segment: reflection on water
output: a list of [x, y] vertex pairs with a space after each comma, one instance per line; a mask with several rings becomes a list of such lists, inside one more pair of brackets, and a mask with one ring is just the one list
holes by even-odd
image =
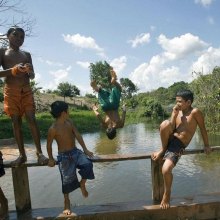
[[[151, 177], [150, 160], [138, 160], [136, 161], [129, 161], [98, 163], [94, 163], [95, 180], [89, 181], [87, 183], [89, 193], [89, 197], [84, 200], [79, 189], [70, 194], [72, 206], [86, 204], [100, 204], [107, 203], [128, 201], [147, 200], [151, 199], [152, 192]], [[192, 195], [196, 194], [212, 192], [220, 192], [220, 186], [219, 182], [220, 176], [220, 157], [219, 153], [214, 153], [208, 157], [202, 154], [198, 155], [191, 155], [183, 156], [174, 170], [174, 179], [172, 196]], [[96, 154], [107, 154], [146, 153], [150, 153], [158, 149], [160, 145], [160, 140], [159, 135], [158, 124], [141, 123], [126, 126], [122, 129], [118, 130], [117, 138], [113, 140], [109, 140], [103, 132], [90, 134], [84, 134], [83, 137], [88, 148]], [[63, 207], [63, 196], [61, 190], [61, 181], [57, 165], [55, 168], [44, 167], [28, 168], [32, 203], [32, 208], [53, 207]], [[10, 209], [15, 209], [12, 182], [10, 169], [6, 169], [6, 175], [0, 179], [0, 184], [9, 200]], [[187, 148], [201, 148], [203, 144], [199, 133], [197, 133]], [[219, 137], [210, 137], [210, 145], [219, 145]], [[53, 143], [54, 151], [54, 157], [57, 153], [57, 147], [55, 142]], [[42, 141], [43, 151], [46, 152], [45, 145], [45, 141]], [[31, 158], [35, 156], [33, 152]]]

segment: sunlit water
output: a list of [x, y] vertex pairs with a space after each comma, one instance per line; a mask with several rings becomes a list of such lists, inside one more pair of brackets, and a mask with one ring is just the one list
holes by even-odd
[[[72, 206], [80, 205], [101, 204], [119, 202], [144, 200], [149, 201], [151, 198], [152, 192], [151, 175], [150, 160], [137, 160], [133, 161], [129, 161], [98, 163], [94, 163], [95, 180], [87, 181], [87, 188], [90, 196], [86, 199], [83, 198], [79, 189], [70, 194], [71, 202]], [[174, 178], [172, 194], [173, 197], [184, 196], [213, 192], [220, 192], [220, 153], [214, 153], [208, 157], [202, 154], [198, 155], [183, 155], [174, 171]], [[83, 137], [88, 149], [98, 155], [105, 154], [150, 153], [158, 149], [160, 145], [160, 139], [159, 135], [158, 124], [140, 123], [126, 126], [122, 129], [118, 130], [117, 138], [111, 141], [106, 138], [105, 134], [101, 132], [90, 134], [84, 134]], [[61, 189], [61, 180], [57, 165], [55, 168], [43, 167], [28, 168], [32, 204], [32, 208], [63, 207], [63, 195]], [[0, 179], [0, 184], [9, 201], [9, 208], [14, 211], [15, 207], [11, 174], [11, 169], [6, 169], [6, 175]], [[203, 143], [198, 131], [188, 147], [191, 149], [201, 148]], [[210, 137], [210, 145], [214, 146], [219, 145], [220, 137]], [[54, 155], [56, 158], [57, 150], [56, 142], [53, 143]], [[42, 140], [42, 149], [46, 154], [46, 142]], [[30, 157], [35, 157], [33, 152]], [[35, 149], [31, 144], [30, 148]]]

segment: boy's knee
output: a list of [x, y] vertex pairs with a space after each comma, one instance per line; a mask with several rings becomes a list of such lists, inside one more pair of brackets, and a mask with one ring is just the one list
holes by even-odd
[[164, 129], [172, 131], [172, 126], [170, 121], [168, 120], [164, 120], [160, 125], [160, 130], [166, 130]]

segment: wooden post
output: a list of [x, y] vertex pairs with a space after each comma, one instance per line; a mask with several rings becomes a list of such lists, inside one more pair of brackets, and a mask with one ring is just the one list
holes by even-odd
[[164, 191], [164, 184], [163, 180], [162, 169], [163, 162], [164, 161], [160, 160], [155, 161], [151, 159], [151, 166], [152, 184], [152, 198], [155, 202], [159, 202], [163, 199], [162, 198]]
[[19, 167], [12, 167], [12, 172], [14, 191], [15, 200], [16, 210], [19, 212], [24, 212], [31, 209], [31, 203], [29, 185], [28, 174], [27, 167], [26, 166], [23, 166]]

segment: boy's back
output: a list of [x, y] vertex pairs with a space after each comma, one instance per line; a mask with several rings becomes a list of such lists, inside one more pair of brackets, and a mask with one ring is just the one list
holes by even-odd
[[59, 152], [63, 152], [71, 150], [75, 147], [75, 142], [74, 127], [72, 123], [69, 119], [67, 119], [63, 122], [57, 121], [53, 123], [49, 130], [49, 134], [52, 134], [57, 143]]

